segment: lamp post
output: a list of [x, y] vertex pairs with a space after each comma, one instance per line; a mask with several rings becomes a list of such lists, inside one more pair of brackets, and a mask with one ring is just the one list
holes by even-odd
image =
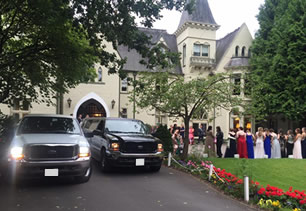
[[136, 109], [136, 103], [135, 105], [136, 97], [135, 89], [136, 87], [136, 78], [137, 72], [133, 72], [133, 119], [135, 119]]
[[114, 99], [111, 101], [111, 105], [112, 109], [114, 109], [115, 103], [116, 103]]
[[72, 101], [69, 97], [67, 100], [68, 107], [70, 108], [71, 106]]

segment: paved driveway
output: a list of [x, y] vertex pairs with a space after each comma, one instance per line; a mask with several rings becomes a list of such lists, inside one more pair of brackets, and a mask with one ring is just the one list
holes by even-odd
[[88, 183], [80, 184], [73, 184], [70, 179], [58, 180], [60, 179], [48, 180], [35, 180], [25, 181], [20, 185], [14, 188], [7, 185], [2, 182], [0, 185], [0, 211], [13, 211], [17, 210], [28, 211], [80, 210], [81, 211], [115, 211], [119, 210], [136, 211], [155, 211], [159, 210], [172, 211], [197, 211], [201, 210], [214, 211], [238, 211], [253, 210], [246, 206], [227, 197], [213, 190], [209, 186], [197, 179], [185, 173], [163, 167], [159, 173], [153, 173], [149, 172], [144, 169], [117, 170], [110, 174], [104, 174], [100, 172], [95, 162], [94, 165], [94, 172], [91, 179]]

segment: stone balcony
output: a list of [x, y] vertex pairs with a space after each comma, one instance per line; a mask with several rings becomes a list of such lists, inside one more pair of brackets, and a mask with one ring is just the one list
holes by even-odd
[[210, 69], [215, 67], [216, 63], [215, 59], [203, 57], [197, 56], [194, 56], [190, 57], [190, 66], [195, 67], [201, 68], [205, 68], [206, 70], [206, 68]]

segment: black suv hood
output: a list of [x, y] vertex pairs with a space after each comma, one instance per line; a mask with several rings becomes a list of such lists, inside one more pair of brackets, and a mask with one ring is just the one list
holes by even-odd
[[158, 142], [159, 140], [151, 135], [137, 134], [119, 133], [112, 133], [108, 134], [111, 138], [111, 136], [116, 138], [120, 140], [120, 141], [127, 142]]

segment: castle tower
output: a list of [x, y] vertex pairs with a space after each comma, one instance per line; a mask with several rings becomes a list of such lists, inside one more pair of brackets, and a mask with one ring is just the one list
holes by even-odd
[[175, 33], [177, 39], [178, 51], [181, 52], [181, 63], [184, 75], [195, 75], [208, 73], [212, 72], [215, 68], [216, 64], [216, 30], [220, 27], [215, 21], [211, 11], [207, 0], [196, 0], [194, 5], [194, 9], [190, 15], [187, 10], [182, 13], [179, 25]]

